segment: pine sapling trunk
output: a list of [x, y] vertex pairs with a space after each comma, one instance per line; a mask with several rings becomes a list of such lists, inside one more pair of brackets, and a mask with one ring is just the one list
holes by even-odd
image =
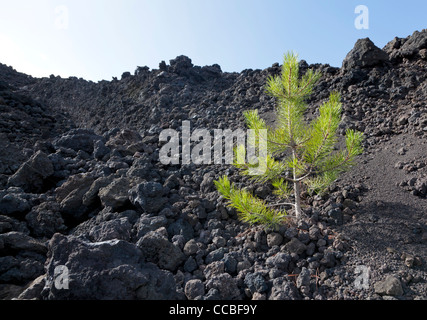
[[[300, 196], [301, 192], [300, 187], [300, 183], [299, 183], [296, 171], [296, 169], [294, 166], [293, 171], [294, 186], [295, 202], [295, 213], [297, 218], [300, 219], [301, 217], [301, 207]], [[293, 158], [295, 162], [296, 155], [296, 151], [297, 150], [293, 149]]]

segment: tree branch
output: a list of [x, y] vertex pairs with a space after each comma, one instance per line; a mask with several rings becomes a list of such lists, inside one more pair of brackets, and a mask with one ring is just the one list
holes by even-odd
[[314, 156], [312, 163], [315, 163], [318, 159], [325, 144], [328, 138], [329, 138], [332, 121], [332, 112], [330, 117], [328, 125], [327, 130], [325, 134], [323, 134], [323, 139]]
[[322, 173], [334, 170], [342, 166], [348, 162], [349, 162], [350, 158], [350, 155], [352, 150], [354, 146], [354, 143], [353, 143], [348, 151], [346, 156], [344, 160], [340, 163], [326, 170], [315, 171], [314, 173], [318, 174], [322, 174]]
[[271, 204], [266, 206], [269, 207], [274, 207], [278, 206], [287, 205], [294, 206], [295, 208], [295, 204], [293, 203], [288, 203], [284, 202], [286, 203]]

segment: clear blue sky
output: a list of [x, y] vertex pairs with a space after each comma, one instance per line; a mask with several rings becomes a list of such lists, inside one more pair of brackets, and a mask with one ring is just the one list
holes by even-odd
[[[163, 59], [167, 62], [181, 54], [189, 56], [195, 65], [203, 66], [218, 63], [224, 71], [241, 71], [248, 68], [263, 69], [281, 61], [283, 53], [291, 49], [309, 63], [328, 63], [339, 68], [345, 56], [352, 48], [357, 39], [368, 37], [381, 48], [396, 36], [405, 37], [417, 30], [427, 29], [427, 0], [388, 1], [370, 0], [142, 0], [0, 0], [0, 62], [10, 65], [19, 71], [39, 77], [52, 74], [64, 77], [75, 76], [95, 81], [103, 79], [110, 80], [114, 76], [120, 77], [124, 71], [134, 72], [137, 66], [147, 66], [155, 70]], [[354, 22], [358, 15], [354, 12], [357, 5], [365, 5], [369, 10], [369, 29], [357, 29]]]

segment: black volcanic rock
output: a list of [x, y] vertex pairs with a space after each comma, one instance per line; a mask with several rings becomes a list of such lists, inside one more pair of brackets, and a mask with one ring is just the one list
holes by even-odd
[[54, 172], [53, 166], [51, 161], [45, 153], [38, 151], [27, 161], [19, 168], [17, 172], [8, 179], [8, 184], [11, 186], [24, 188], [23, 189], [28, 192], [32, 191], [41, 192], [43, 189], [44, 184], [47, 178], [49, 178]]
[[344, 71], [348, 71], [355, 68], [362, 68], [373, 67], [381, 64], [388, 61], [388, 57], [387, 53], [383, 51], [374, 44], [368, 37], [364, 39], [358, 39], [354, 47], [347, 55], [343, 62], [342, 67]]
[[6, 86], [14, 88], [16, 88], [35, 83], [37, 79], [32, 77], [32, 76], [24, 74], [25, 73], [18, 72], [10, 66], [0, 63], [0, 90]]
[[426, 59], [425, 52], [427, 48], [427, 29], [423, 29], [422, 31], [416, 31], [410, 36], [404, 39], [400, 38], [396, 38], [390, 42], [385, 46], [384, 50], [390, 54], [390, 58], [396, 59], [409, 58], [413, 58], [419, 56], [424, 59]]
[[72, 149], [77, 152], [77, 151], [82, 150], [88, 153], [88, 154], [92, 154], [94, 150], [94, 146], [96, 141], [103, 141], [104, 138], [95, 134], [92, 130], [78, 129], [74, 129], [69, 132], [65, 135], [61, 136], [59, 139], [55, 139], [53, 142], [54, 147], [58, 148], [62, 147]]
[[[47, 299], [107, 299], [120, 300], [139, 299], [150, 300], [177, 299], [179, 295], [176, 291], [176, 286], [172, 273], [159, 269], [155, 264], [145, 263], [141, 251], [133, 244], [120, 240], [113, 240], [92, 244], [70, 236], [66, 237], [57, 233], [49, 243], [48, 261], [46, 267], [48, 275], [46, 285], [42, 293]], [[59, 289], [55, 282], [56, 277], [55, 270], [56, 266], [67, 266], [69, 271], [69, 289]]]
[[185, 71], [192, 68], [193, 66], [191, 59], [186, 56], [182, 55], [180, 56], [179, 56], [174, 59], [170, 60], [170, 64], [169, 71], [174, 73], [181, 74], [185, 73]]

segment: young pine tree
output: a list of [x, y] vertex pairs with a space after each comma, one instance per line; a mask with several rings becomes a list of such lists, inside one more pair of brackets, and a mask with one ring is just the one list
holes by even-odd
[[[296, 218], [300, 219], [303, 214], [301, 208], [301, 194], [304, 189], [311, 194], [325, 192], [330, 184], [337, 179], [340, 174], [350, 168], [354, 163], [355, 157], [363, 152], [362, 143], [363, 137], [362, 133], [352, 130], [347, 130], [345, 139], [346, 148], [342, 150], [335, 150], [338, 140], [337, 131], [341, 118], [342, 107], [339, 93], [331, 93], [329, 99], [319, 107], [319, 116], [310, 123], [305, 122], [304, 113], [306, 109], [305, 101], [312, 91], [321, 74], [310, 70], [299, 78], [299, 65], [297, 56], [288, 52], [284, 57], [281, 76], [269, 76], [267, 83], [267, 92], [277, 99], [276, 113], [277, 117], [277, 128], [268, 127], [263, 119], [259, 117], [258, 110], [248, 111], [244, 113], [248, 128], [254, 131], [256, 140], [251, 140], [252, 145], [260, 139], [267, 139], [267, 155], [263, 162], [266, 168], [259, 175], [251, 175], [250, 170], [257, 166], [248, 161], [235, 161], [235, 166], [241, 169], [241, 174], [250, 176], [253, 181], [266, 183], [270, 182], [274, 188], [274, 194], [281, 199], [278, 204], [269, 204], [253, 195], [246, 190], [236, 188], [225, 175], [214, 182], [221, 195], [229, 201], [229, 206], [237, 209], [241, 220], [250, 224], [262, 224], [267, 228], [276, 227], [287, 219], [287, 212], [281, 208], [285, 206], [293, 206]], [[245, 159], [246, 147], [240, 144], [235, 150], [235, 156], [239, 159]], [[260, 135], [261, 130], [267, 130], [267, 135]]]

